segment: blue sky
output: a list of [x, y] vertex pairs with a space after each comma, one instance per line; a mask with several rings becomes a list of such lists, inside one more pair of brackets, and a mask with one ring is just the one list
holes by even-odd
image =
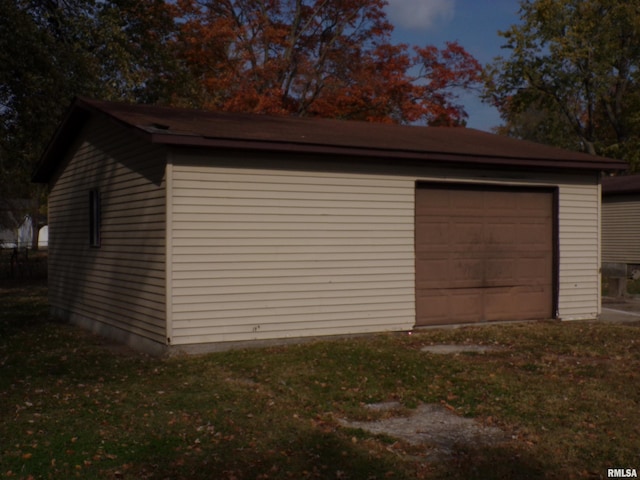
[[[411, 45], [433, 45], [443, 48], [445, 41], [457, 41], [483, 65], [492, 61], [495, 57], [503, 54], [500, 48], [505, 40], [497, 34], [498, 30], [506, 30], [512, 25], [518, 23], [519, 0], [388, 0], [387, 16], [395, 28], [393, 39], [394, 43], [407, 43]], [[500, 124], [500, 119], [495, 109], [480, 102], [476, 95], [468, 95], [460, 99], [469, 115], [468, 126], [487, 131]]]

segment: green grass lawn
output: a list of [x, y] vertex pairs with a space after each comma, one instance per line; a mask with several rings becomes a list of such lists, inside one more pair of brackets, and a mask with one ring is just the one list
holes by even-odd
[[[607, 468], [640, 468], [640, 326], [551, 322], [426, 331], [409, 335], [385, 335], [271, 348], [240, 350], [199, 356], [157, 359], [119, 349], [84, 331], [47, 319], [46, 286], [0, 289], [0, 478], [199, 479], [415, 479], [607, 478]], [[421, 403], [441, 403], [457, 413], [506, 430], [509, 441], [494, 447], [462, 448], [446, 459], [434, 461], [428, 454], [431, 446], [418, 447], [397, 442], [392, 437], [341, 427], [338, 418], [362, 420], [380, 415], [366, 408], [366, 404], [394, 400], [411, 410]], [[475, 343], [504, 347], [486, 354], [434, 355], [420, 350], [433, 343]]]

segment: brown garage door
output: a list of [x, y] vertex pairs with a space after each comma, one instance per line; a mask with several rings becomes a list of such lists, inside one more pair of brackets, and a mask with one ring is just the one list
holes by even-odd
[[416, 194], [416, 278], [417, 326], [490, 321], [502, 321], [552, 318], [553, 307], [554, 247], [554, 195], [553, 190], [502, 188], [427, 184], [418, 186]]

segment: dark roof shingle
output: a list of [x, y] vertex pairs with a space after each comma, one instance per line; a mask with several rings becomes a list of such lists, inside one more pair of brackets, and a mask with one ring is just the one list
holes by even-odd
[[281, 117], [251, 114], [224, 113], [99, 101], [77, 98], [47, 149], [33, 177], [34, 181], [46, 182], [56, 169], [59, 158], [69, 145], [77, 131], [90, 115], [103, 115], [143, 136], [152, 143], [179, 146], [244, 149], [308, 153], [327, 153], [394, 160], [418, 160], [426, 162], [468, 164], [551, 169], [571, 169], [615, 171], [625, 169], [625, 164], [619, 161], [571, 151], [460, 127], [423, 127], [311, 118]]
[[603, 177], [602, 184], [602, 195], [615, 195], [640, 193], [640, 175], [624, 175], [622, 176], [611, 176]]

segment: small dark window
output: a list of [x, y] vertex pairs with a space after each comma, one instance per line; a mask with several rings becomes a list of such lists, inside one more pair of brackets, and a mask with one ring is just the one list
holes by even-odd
[[89, 226], [90, 230], [89, 235], [90, 247], [99, 247], [101, 240], [100, 230], [101, 218], [101, 203], [100, 192], [96, 188], [89, 191]]

